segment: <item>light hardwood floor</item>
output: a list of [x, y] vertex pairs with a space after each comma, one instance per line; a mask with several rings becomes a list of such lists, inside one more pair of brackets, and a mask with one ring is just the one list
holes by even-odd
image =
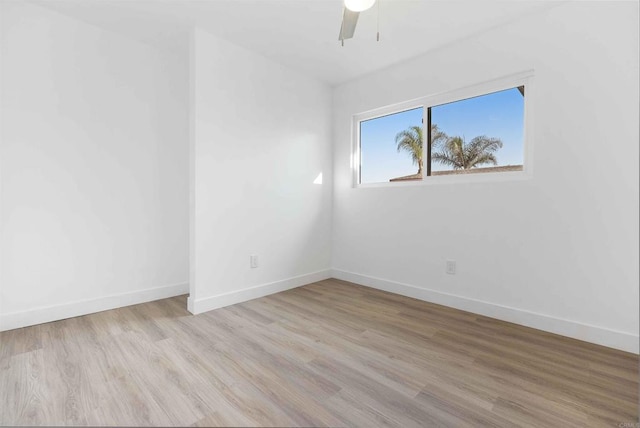
[[638, 421], [638, 356], [336, 280], [329, 280], [192, 317], [185, 309], [185, 296], [0, 333], [0, 423], [4, 425], [46, 425], [347, 426], [453, 426], [616, 427]]

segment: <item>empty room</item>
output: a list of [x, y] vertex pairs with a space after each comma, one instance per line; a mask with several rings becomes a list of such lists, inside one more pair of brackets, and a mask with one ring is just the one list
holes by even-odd
[[639, 427], [640, 197], [639, 1], [369, 0], [0, 0], [0, 426], [560, 427]]

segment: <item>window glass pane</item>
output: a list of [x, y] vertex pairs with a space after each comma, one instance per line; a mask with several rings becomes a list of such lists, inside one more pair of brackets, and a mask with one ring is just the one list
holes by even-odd
[[524, 87], [511, 89], [437, 106], [431, 108], [432, 140], [432, 175], [443, 175], [482, 172], [522, 171], [523, 157]]
[[374, 183], [394, 181], [399, 178], [406, 179], [421, 179], [416, 175], [423, 160], [422, 137], [422, 129], [423, 107], [417, 108], [376, 118], [360, 122], [360, 183]]

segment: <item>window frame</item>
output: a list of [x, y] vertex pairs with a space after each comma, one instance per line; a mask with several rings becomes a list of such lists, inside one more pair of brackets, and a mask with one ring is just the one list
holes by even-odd
[[[449, 183], [459, 183], [520, 180], [532, 178], [533, 170], [532, 160], [533, 156], [533, 109], [532, 102], [534, 91], [534, 72], [530, 70], [479, 83], [453, 90], [434, 94], [366, 111], [352, 116], [352, 160], [353, 188], [382, 187], [395, 187], [416, 186]], [[523, 171], [488, 172], [480, 174], [463, 174], [439, 175], [435, 176], [424, 174], [421, 180], [393, 182], [365, 183], [360, 183], [361, 165], [360, 123], [366, 121], [417, 108], [423, 108], [423, 130], [429, 125], [429, 114], [432, 107], [490, 94], [501, 91], [515, 88], [525, 86], [523, 125]], [[423, 142], [425, 165], [425, 170], [430, 169], [428, 147], [428, 141]], [[427, 140], [430, 132], [423, 132], [423, 137]]]

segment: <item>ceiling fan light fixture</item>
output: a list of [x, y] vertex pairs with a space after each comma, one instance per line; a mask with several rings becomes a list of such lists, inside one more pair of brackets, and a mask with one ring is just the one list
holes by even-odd
[[350, 10], [356, 12], [361, 12], [366, 10], [370, 8], [374, 5], [376, 0], [344, 0], [345, 7]]

